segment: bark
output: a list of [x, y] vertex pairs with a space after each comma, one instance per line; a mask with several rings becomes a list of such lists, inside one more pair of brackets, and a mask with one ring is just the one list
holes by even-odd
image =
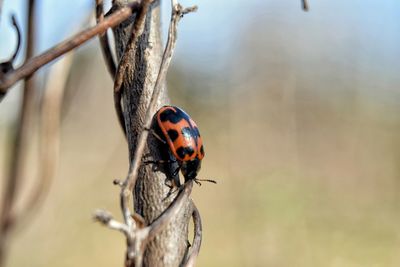
[[[160, 6], [159, 1], [155, 1], [149, 10], [145, 24], [145, 28], [136, 45], [136, 53], [129, 55], [130, 63], [127, 67], [121, 89], [124, 119], [126, 127], [130, 161], [132, 160], [138, 137], [141, 131], [147, 109], [158, 73], [163, 51], [161, 42], [160, 23]], [[180, 212], [165, 228], [159, 235], [147, 245], [143, 260], [143, 266], [180, 266], [187, 249], [188, 225], [193, 210], [189, 200]], [[148, 225], [152, 222], [165, 210], [175, 197], [176, 193], [166, 198], [170, 190], [165, 184], [166, 178], [164, 173], [151, 165], [141, 165], [134, 194], [135, 210], [138, 214], [142, 215]], [[117, 57], [118, 61], [122, 57], [123, 51], [131, 33], [131, 27], [134, 21], [134, 16], [129, 19], [114, 29]], [[161, 145], [157, 139], [150, 135], [147, 144], [145, 155], [155, 160], [160, 159], [159, 146]], [[158, 101], [158, 107], [169, 103], [165, 83], [164, 88]], [[114, 0], [113, 10], [127, 4], [128, 0]]]

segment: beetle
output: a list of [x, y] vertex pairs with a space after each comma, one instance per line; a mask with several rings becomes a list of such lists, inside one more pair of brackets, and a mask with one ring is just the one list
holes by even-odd
[[186, 181], [193, 180], [200, 185], [200, 181], [207, 181], [215, 183], [213, 180], [202, 180], [196, 178], [201, 168], [201, 162], [205, 155], [203, 142], [198, 128], [196, 124], [188, 114], [180, 108], [175, 106], [166, 105], [160, 108], [155, 114], [156, 124], [156, 128], [154, 134], [168, 149], [170, 153], [170, 156], [167, 162], [172, 163], [177, 163], [177, 167], [172, 171], [171, 175], [174, 179], [177, 185], [179, 185], [179, 178], [176, 178], [180, 170]]

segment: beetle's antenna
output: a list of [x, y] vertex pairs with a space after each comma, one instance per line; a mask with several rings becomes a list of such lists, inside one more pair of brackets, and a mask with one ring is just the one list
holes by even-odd
[[194, 179], [195, 182], [200, 186], [201, 186], [201, 182], [208, 182], [216, 184], [218, 183], [214, 180], [208, 179], [196, 179], [198, 178]]

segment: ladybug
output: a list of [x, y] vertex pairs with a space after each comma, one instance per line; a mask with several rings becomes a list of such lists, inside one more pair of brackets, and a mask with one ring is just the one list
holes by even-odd
[[[202, 180], [196, 178], [201, 168], [201, 162], [205, 155], [203, 142], [196, 124], [187, 113], [180, 108], [175, 106], [171, 106], [167, 105], [160, 108], [155, 114], [156, 126], [155, 136], [168, 148], [170, 156], [167, 162], [176, 163], [177, 167], [172, 172], [172, 176], [177, 184], [179, 185], [179, 178], [176, 178], [180, 170], [181, 171], [186, 181], [193, 180], [197, 183]], [[203, 180], [206, 181], [216, 183], [212, 180]]]

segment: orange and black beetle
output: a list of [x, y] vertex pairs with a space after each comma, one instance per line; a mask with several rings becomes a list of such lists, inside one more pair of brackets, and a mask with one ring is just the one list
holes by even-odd
[[181, 109], [175, 106], [164, 106], [157, 111], [155, 116], [156, 118], [158, 129], [156, 130], [160, 135], [161, 138], [169, 148], [178, 164], [178, 168], [174, 172], [173, 176], [177, 175], [180, 169], [186, 181], [191, 180], [197, 181], [196, 177], [201, 167], [201, 160], [205, 157], [203, 144], [197, 125], [190, 117], [190, 116]]

